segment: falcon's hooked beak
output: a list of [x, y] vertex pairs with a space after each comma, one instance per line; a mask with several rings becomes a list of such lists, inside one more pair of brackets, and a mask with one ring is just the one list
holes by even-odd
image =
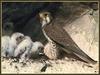
[[49, 24], [51, 22], [52, 16], [51, 18], [51, 13], [49, 12], [43, 12], [39, 13], [41, 24], [42, 22], [42, 27], [45, 25]]

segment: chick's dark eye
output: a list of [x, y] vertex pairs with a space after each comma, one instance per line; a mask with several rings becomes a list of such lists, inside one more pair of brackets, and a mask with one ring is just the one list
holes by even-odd
[[20, 35], [19, 39], [23, 39], [25, 37], [21, 36]]
[[42, 50], [44, 49], [44, 47], [40, 47], [37, 49]]
[[47, 14], [43, 15], [45, 16], [49, 15]]
[[43, 48], [45, 47], [41, 47], [41, 50], [45, 49]]

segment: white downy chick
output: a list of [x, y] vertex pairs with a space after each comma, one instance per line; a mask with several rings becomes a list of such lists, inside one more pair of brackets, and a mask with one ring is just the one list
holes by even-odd
[[39, 56], [44, 54], [43, 50], [44, 48], [44, 46], [41, 42], [37, 41], [32, 43], [34, 44], [33, 45], [29, 55], [29, 58], [35, 58], [39, 57]]
[[14, 57], [19, 58], [20, 58], [23, 63], [24, 59], [25, 61], [27, 57], [29, 53], [29, 52], [31, 49], [33, 43], [30, 37], [29, 36], [25, 36], [24, 40], [19, 44], [15, 50], [14, 55]]
[[11, 37], [9, 50], [8, 53], [8, 57], [14, 57], [14, 52], [18, 44], [23, 40], [24, 36], [24, 34], [17, 32], [15, 33], [13, 33]]
[[2, 57], [6, 57], [7, 53], [9, 49], [10, 41], [10, 37], [8, 36], [2, 36], [1, 39], [1, 55]]

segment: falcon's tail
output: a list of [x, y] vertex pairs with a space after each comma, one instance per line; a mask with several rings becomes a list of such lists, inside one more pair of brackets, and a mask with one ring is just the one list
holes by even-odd
[[64, 51], [68, 53], [72, 53], [79, 57], [81, 59], [88, 63], [96, 64], [98, 62], [94, 60], [90, 57], [77, 46], [73, 46], [75, 47], [68, 47], [70, 48], [66, 47], [68, 48], [64, 47], [62, 47], [66, 49], [63, 49]]
[[74, 54], [83, 60], [89, 63], [96, 64], [98, 62], [94, 60], [86, 54], [81, 50], [82, 51], [77, 52], [73, 52]]
[[96, 64], [98, 62], [94, 60], [90, 57], [77, 46], [74, 47], [71, 47], [70, 49], [72, 52], [74, 54], [80, 58], [88, 63]]

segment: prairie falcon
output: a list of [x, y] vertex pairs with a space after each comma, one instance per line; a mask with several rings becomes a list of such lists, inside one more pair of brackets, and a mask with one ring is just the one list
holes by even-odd
[[52, 17], [50, 12], [47, 12], [43, 11], [45, 12], [41, 12], [39, 13], [41, 24], [42, 22], [42, 29], [45, 36], [48, 40], [48, 42], [52, 42], [59, 46], [60, 47], [65, 48], [63, 50], [66, 52], [68, 52], [77, 56], [81, 59], [85, 61], [85, 62], [92, 63], [93, 63], [93, 64], [97, 62], [98, 61], [96, 61], [91, 58], [81, 50], [78, 46], [73, 40], [70, 36], [61, 26], [62, 25], [58, 25], [60, 24], [56, 21], [57, 20]]

